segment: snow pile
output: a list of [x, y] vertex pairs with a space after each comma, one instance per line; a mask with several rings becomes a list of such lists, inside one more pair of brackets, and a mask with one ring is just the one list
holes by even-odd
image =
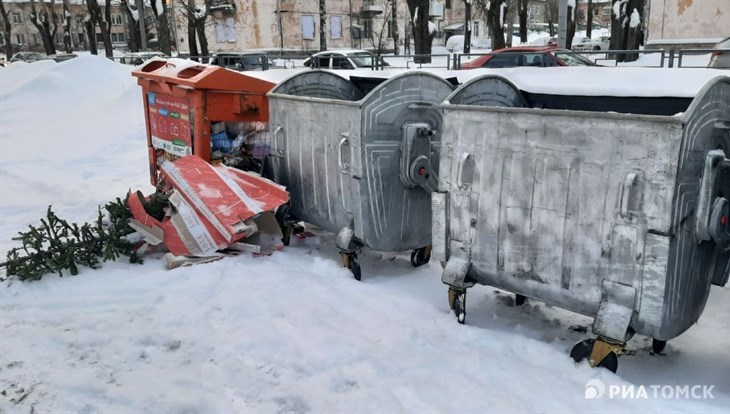
[[87, 55], [63, 62], [43, 61], [32, 63], [13, 63], [4, 70], [0, 82], [1, 125], [0, 134], [0, 182], [2, 217], [0, 247], [2, 254], [9, 249], [9, 240], [15, 233], [44, 216], [46, 207], [51, 204], [59, 215], [81, 222], [95, 217], [96, 206], [126, 193], [129, 188], [148, 189], [147, 161], [141, 91], [130, 74], [131, 68], [98, 56]]
[[[261, 258], [242, 256], [168, 272], [159, 258], [148, 257], [142, 266], [120, 262], [105, 265], [101, 271], [82, 270], [80, 276], [59, 278], [51, 274], [38, 283], [3, 282], [0, 288], [0, 411], [5, 412], [398, 412], [726, 412], [730, 402], [730, 360], [723, 355], [730, 342], [730, 289], [714, 289], [700, 323], [669, 344], [665, 356], [649, 356], [650, 339], [636, 336], [628, 346], [633, 355], [620, 358], [619, 375], [574, 364], [567, 355], [573, 344], [590, 335], [569, 330], [570, 325], [590, 326], [589, 319], [535, 302], [516, 308], [512, 296], [484, 286], [470, 289], [467, 299], [467, 326], [459, 326], [449, 312], [439, 264], [413, 269], [405, 257], [367, 253], [362, 256], [364, 282], [356, 282], [340, 265], [332, 236], [326, 235], [294, 241], [284, 252]], [[99, 58], [83, 57], [62, 64], [40, 63], [4, 70], [0, 86], [0, 254], [4, 254], [15, 231], [37, 221], [49, 203], [60, 208], [62, 215], [81, 220], [93, 217], [96, 205], [131, 188], [149, 189], [141, 95], [127, 68]], [[585, 399], [586, 384], [593, 379], [614, 385], [714, 385], [712, 401], [675, 400]]]

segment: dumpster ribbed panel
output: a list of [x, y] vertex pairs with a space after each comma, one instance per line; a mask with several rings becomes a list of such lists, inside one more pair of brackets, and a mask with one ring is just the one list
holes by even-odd
[[431, 243], [431, 209], [430, 194], [421, 188], [409, 188], [401, 181], [400, 176], [403, 127], [411, 123], [427, 123], [436, 134], [432, 137], [430, 158], [435, 170], [439, 169], [442, 128], [439, 104], [451, 93], [451, 85], [442, 79], [426, 73], [414, 73], [395, 77], [379, 85], [362, 102], [362, 125], [363, 185], [360, 192], [363, 205], [361, 226], [356, 226], [356, 236], [376, 250], [391, 251], [415, 249]]
[[[448, 193], [447, 256], [470, 260], [467, 281], [445, 278], [446, 283], [481, 283], [496, 286], [594, 317], [602, 303], [612, 296], [605, 290], [635, 292], [633, 307], [624, 304], [634, 331], [663, 340], [674, 338], [697, 321], [706, 303], [711, 283], [724, 284], [730, 264], [730, 251], [721, 251], [722, 227], [713, 227], [713, 236], [703, 234], [709, 216], [698, 223], [698, 217], [708, 203], [730, 197], [730, 170], [705, 162], [730, 153], [730, 77], [712, 80], [695, 98], [684, 116], [667, 117], [614, 113], [482, 106], [501, 104], [493, 100], [506, 85], [496, 83], [494, 96], [485, 91], [455, 91], [444, 106], [444, 143], [439, 189]], [[471, 81], [478, 89], [490, 84]], [[476, 169], [465, 167], [472, 158]], [[453, 104], [464, 101], [472, 105]]]
[[[730, 122], [730, 76], [714, 80], [703, 89], [685, 114], [686, 121], [679, 159], [677, 183], [673, 200], [672, 231], [673, 237], [669, 252], [669, 266], [667, 278], [667, 289], [665, 298], [667, 309], [661, 336], [673, 337], [689, 328], [703, 311], [710, 285], [707, 278], [720, 277], [727, 269], [730, 253], [719, 254], [712, 243], [698, 243], [694, 235], [695, 215], [699, 191], [699, 183], [706, 153], [714, 149], [723, 149], [726, 154], [730, 154], [730, 136], [715, 133], [715, 124], [719, 121]], [[726, 197], [730, 197], [730, 176], [722, 182], [721, 191]]]
[[290, 78], [269, 94], [272, 118], [272, 131], [280, 131], [275, 136], [274, 155], [278, 181], [288, 187], [292, 201], [291, 213], [304, 220], [334, 232], [349, 226], [356, 241], [377, 251], [400, 251], [424, 247], [430, 243], [431, 196], [424, 188], [407, 186], [402, 179], [404, 168], [402, 153], [406, 125], [416, 124], [430, 128], [425, 148], [434, 171], [438, 171], [441, 133], [441, 114], [439, 104], [451, 93], [452, 87], [448, 82], [429, 73], [413, 72], [398, 75], [377, 85], [367, 96], [355, 102], [359, 90], [340, 77], [327, 72], [311, 71]]

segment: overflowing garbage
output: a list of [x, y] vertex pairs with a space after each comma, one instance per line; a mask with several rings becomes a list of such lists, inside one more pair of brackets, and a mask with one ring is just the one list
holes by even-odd
[[162, 217], [145, 207], [154, 194], [144, 198], [140, 192], [130, 195], [128, 202], [133, 218], [129, 223], [143, 238], [145, 243], [138, 250], [143, 253], [148, 247], [163, 244], [170, 251], [165, 257], [170, 268], [205, 261], [215, 260], [231, 253], [242, 252], [258, 254], [269, 254], [282, 248], [282, 235], [275, 217], [276, 211], [288, 202], [288, 194], [283, 187], [252, 173], [221, 165], [213, 166], [193, 154], [170, 162], [164, 162], [161, 167], [161, 176], [168, 189], [163, 193], [168, 205]]

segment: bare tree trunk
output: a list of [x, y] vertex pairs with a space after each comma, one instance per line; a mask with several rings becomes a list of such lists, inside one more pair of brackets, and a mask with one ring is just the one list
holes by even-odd
[[12, 33], [12, 26], [10, 22], [9, 16], [5, 8], [4, 3], [0, 0], [0, 14], [3, 20], [3, 35], [5, 42], [5, 51], [7, 58], [8, 63], [12, 57], [13, 53], [12, 43], [11, 39]]
[[53, 36], [55, 33], [55, 21], [56, 15], [53, 9], [54, 4], [52, 0], [51, 5], [51, 11], [50, 14], [45, 4], [41, 1], [42, 6], [39, 10], [36, 6], [35, 0], [31, 0], [31, 11], [30, 18], [31, 22], [36, 28], [39, 31], [45, 52], [48, 55], [56, 54]]
[[156, 21], [156, 25], [158, 40], [158, 46], [160, 51], [168, 56], [171, 55], [171, 44], [170, 27], [167, 12], [167, 7], [165, 1], [161, 2], [162, 6], [162, 10], [158, 10], [156, 1], [151, 1], [151, 7]]
[[[86, 0], [87, 4], [87, 8], [93, 23], [99, 26], [106, 55], [109, 58], [113, 57], [113, 51], [111, 43], [110, 29], [111, 13], [111, 0], [106, 0], [106, 9], [103, 14], [97, 0]], [[94, 33], [93, 42], [96, 43], [95, 33]]]
[[195, 10], [195, 0], [187, 0], [187, 4], [183, 4], [185, 8], [185, 13], [187, 20], [187, 24], [188, 44], [189, 52], [191, 57], [196, 57], [194, 60], [198, 60], [197, 56], [200, 56], [197, 46], [196, 36], [196, 20], [194, 16]]
[[96, 55], [98, 54], [96, 35], [95, 28], [94, 19], [89, 15], [84, 22], [84, 26], [86, 31], [86, 34], [88, 38], [89, 50], [91, 54]]
[[492, 0], [487, 2], [486, 14], [492, 45], [492, 50], [496, 50], [504, 48], [506, 44], [505, 41], [505, 36], [503, 26], [503, 20], [507, 13], [507, 5], [506, 0]]
[[[196, 30], [198, 38], [198, 41], [200, 45], [200, 50], [201, 56], [207, 56], [209, 55], [207, 38], [205, 32], [205, 18], [199, 20], [196, 26]], [[207, 61], [203, 60], [204, 64]]]
[[519, 23], [520, 39], [521, 43], [526, 43], [528, 39], [527, 36], [527, 30], [528, 6], [529, 0], [518, 0], [518, 4], [517, 4]]
[[135, 20], [129, 5], [129, 0], [120, 0], [120, 4], [125, 16], [125, 24], [127, 31], [127, 45], [130, 52], [138, 52], [141, 47], [141, 41], [139, 33], [139, 24], [138, 20]]
[[[638, 50], [641, 42], [643, 15], [645, 8], [645, 0], [629, 0], [627, 9], [626, 10], [626, 18], [624, 26], [623, 41], [624, 48], [627, 50]], [[624, 61], [633, 61], [638, 60], [638, 53], [626, 55]]]
[[[626, 5], [624, 0], [614, 0], [612, 9], [614, 12], [612, 12], [611, 29], [610, 50], [619, 50], [623, 48], [623, 21], [625, 18], [625, 13]], [[619, 8], [620, 12], [617, 16], [614, 11]], [[618, 2], [619, 6], [616, 6]]]
[[324, 51], [327, 50], [326, 33], [326, 0], [319, 0], [319, 33], [320, 47], [320, 51]]
[[102, 37], [105, 49], [106, 57], [111, 58], [113, 57], [113, 51], [111, 39], [111, 0], [105, 0], [104, 19], [99, 21], [99, 26], [101, 29]]
[[593, 15], [593, 0], [587, 0], [587, 13], [586, 20], [587, 18], [586, 25], [586, 35], [588, 38], [592, 38]]
[[556, 35], [555, 24], [555, 20], [558, 14], [557, 11], [557, 0], [546, 0], [545, 5], [545, 12], [548, 24], [549, 34], [552, 37]]
[[471, 0], [465, 0], [465, 17], [464, 38], [463, 53], [470, 54], [471, 37], [472, 33], [472, 19], [471, 4]]
[[398, 20], [398, 16], [397, 11], [398, 1], [392, 1], [391, 18], [393, 30], [394, 54], [395, 56], [399, 55], [399, 39]]
[[64, 48], [66, 53], [72, 53], [73, 49], [71, 34], [71, 21], [72, 17], [69, 8], [69, 0], [63, 0], [63, 30]]
[[577, 12], [576, 14], [577, 7], [575, 8], [569, 5], [567, 12], [567, 22], [566, 45], [566, 49], [571, 50], [572, 46], [572, 42], [575, 35], [576, 29], [576, 20]]
[[413, 36], [416, 56], [414, 60], [417, 63], [431, 63], [431, 44], [432, 38], [429, 32], [429, 8], [430, 4], [429, 0], [407, 0], [407, 3], [413, 25]]

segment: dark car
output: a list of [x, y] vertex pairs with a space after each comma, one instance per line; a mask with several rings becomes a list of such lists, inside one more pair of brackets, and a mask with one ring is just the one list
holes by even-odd
[[516, 47], [497, 50], [487, 55], [481, 56], [469, 62], [461, 64], [461, 69], [489, 68], [503, 68], [529, 66], [536, 67], [573, 66], [599, 66], [590, 60], [584, 57], [564, 49], [560, 49], [549, 47]]
[[219, 66], [238, 71], [255, 71], [266, 70], [274, 66], [273, 62], [271, 60], [265, 53], [255, 52], [221, 52], [213, 55], [210, 64]]
[[123, 56], [120, 60], [121, 63], [125, 64], [138, 66], [143, 64], [144, 62], [153, 58], [168, 58], [168, 56], [160, 52], [135, 52], [133, 53], [129, 53]]
[[46, 57], [44, 54], [35, 52], [18, 52], [10, 59], [10, 63], [22, 61], [27, 62], [34, 62], [42, 60]]
[[64, 54], [58, 54], [50, 55], [45, 58], [45, 60], [53, 60], [58, 63], [76, 58], [78, 57], [78, 55], [71, 53], [65, 54], [67, 53], [62, 53]]
[[708, 67], [711, 68], [726, 69], [730, 69], [730, 36], [721, 41], [714, 47], [715, 51], [713, 51]]
[[332, 51], [325, 51], [317, 53], [306, 59], [303, 63], [304, 66], [325, 69], [349, 69], [372, 68], [374, 63], [378, 66], [391, 66], [380, 57], [380, 61], [376, 60], [376, 56], [371, 52], [363, 50], [334, 50]]

